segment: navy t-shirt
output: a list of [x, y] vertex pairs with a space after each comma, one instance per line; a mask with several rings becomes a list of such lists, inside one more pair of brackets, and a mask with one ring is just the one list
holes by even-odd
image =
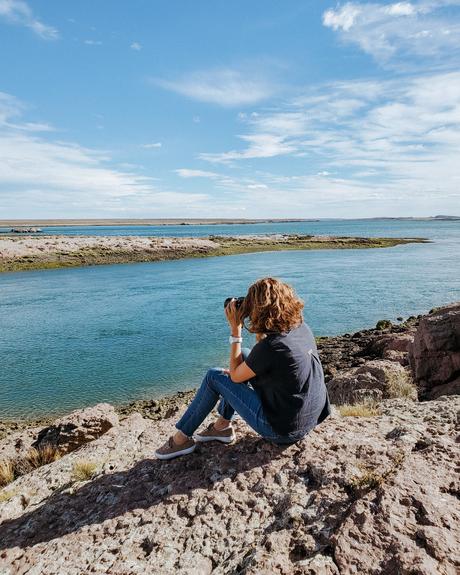
[[245, 361], [256, 375], [250, 382], [260, 397], [266, 418], [274, 430], [281, 435], [302, 431], [309, 431], [329, 415], [330, 409], [322, 367], [320, 362], [314, 337], [309, 327], [304, 323], [286, 333], [275, 333], [269, 334], [254, 346]]

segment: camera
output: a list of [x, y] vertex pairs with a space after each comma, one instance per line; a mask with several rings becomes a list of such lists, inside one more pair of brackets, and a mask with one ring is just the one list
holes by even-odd
[[228, 297], [224, 302], [224, 308], [226, 308], [229, 303], [234, 299], [235, 299], [235, 305], [236, 309], [239, 309], [243, 303], [245, 299], [245, 297], [238, 297], [234, 298], [232, 297]]

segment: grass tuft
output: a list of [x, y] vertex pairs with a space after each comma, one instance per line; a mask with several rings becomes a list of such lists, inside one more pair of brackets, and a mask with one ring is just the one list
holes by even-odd
[[60, 454], [57, 448], [51, 445], [47, 445], [38, 449], [32, 448], [28, 451], [26, 455], [20, 458], [16, 461], [13, 464], [15, 476], [19, 476], [24, 475], [42, 466], [53, 462], [60, 458]]
[[18, 494], [18, 491], [13, 489], [14, 490], [6, 491], [1, 491], [0, 494], [0, 503], [3, 503], [8, 501], [16, 495]]
[[371, 490], [381, 486], [383, 483], [385, 478], [383, 474], [378, 473], [374, 470], [370, 469], [364, 469], [361, 475], [352, 477], [348, 485], [353, 494], [360, 494]]
[[417, 398], [417, 390], [415, 386], [410, 379], [409, 374], [400, 374], [396, 377], [388, 377], [388, 388], [389, 396], [393, 398], [401, 397], [416, 400]]
[[60, 454], [57, 448], [52, 446], [48, 446], [38, 449], [32, 448], [23, 456], [15, 460], [8, 460], [0, 461], [0, 488], [12, 482], [17, 478], [30, 472], [44, 465], [51, 463], [60, 458]]
[[393, 455], [391, 465], [386, 469], [377, 471], [373, 468], [365, 466], [360, 466], [360, 474], [354, 476], [348, 481], [347, 486], [350, 493], [353, 497], [360, 497], [373, 490], [374, 489], [380, 488], [394, 476], [400, 469], [405, 459], [405, 455], [403, 451], [399, 451]]
[[8, 460], [0, 461], [0, 487], [3, 487], [14, 481], [15, 477], [14, 468], [12, 463]]
[[337, 409], [342, 417], [371, 417], [379, 415], [380, 413], [379, 409], [376, 407], [367, 403], [361, 403], [352, 405], [346, 404], [337, 406]]
[[85, 460], [81, 460], [74, 463], [72, 471], [72, 478], [76, 481], [83, 481], [91, 479], [95, 474], [98, 466], [97, 463], [92, 462]]

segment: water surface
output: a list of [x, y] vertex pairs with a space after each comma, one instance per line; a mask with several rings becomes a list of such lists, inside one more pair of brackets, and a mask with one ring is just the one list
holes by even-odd
[[[121, 403], [135, 399], [157, 397], [198, 385], [207, 367], [225, 364], [228, 352], [227, 328], [223, 314], [223, 300], [230, 295], [244, 295], [248, 285], [260, 277], [271, 275], [293, 284], [306, 303], [305, 316], [316, 335], [330, 335], [357, 330], [374, 325], [377, 320], [427, 312], [432, 307], [460, 299], [460, 273], [459, 256], [460, 224], [456, 222], [334, 221], [328, 228], [323, 221], [307, 224], [320, 227], [307, 233], [376, 236], [419, 236], [432, 238], [434, 243], [408, 245], [385, 249], [276, 252], [199, 259], [0, 274], [0, 417], [29, 417], [61, 412], [102, 401]], [[296, 233], [298, 224], [290, 224], [285, 233]], [[250, 233], [250, 225], [242, 225], [243, 233]], [[189, 236], [191, 226], [177, 226], [186, 229]], [[277, 230], [287, 224], [273, 224]], [[224, 226], [234, 233], [236, 226]]]

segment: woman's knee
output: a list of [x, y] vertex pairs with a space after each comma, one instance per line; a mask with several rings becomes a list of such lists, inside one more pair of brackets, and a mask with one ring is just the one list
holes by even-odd
[[206, 377], [211, 378], [212, 378], [223, 373], [223, 368], [215, 367], [208, 369], [207, 374], [206, 372]]
[[215, 367], [208, 370], [204, 379], [208, 384], [211, 384], [219, 382], [222, 378], [223, 377], [228, 377], [225, 373], [223, 369], [224, 368]]

